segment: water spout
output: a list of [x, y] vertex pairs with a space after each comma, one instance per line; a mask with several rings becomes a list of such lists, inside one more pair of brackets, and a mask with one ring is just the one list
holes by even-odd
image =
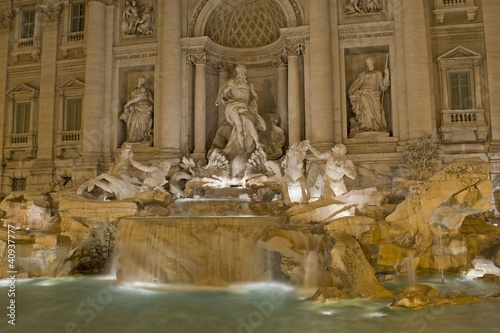
[[442, 232], [441, 225], [438, 225], [438, 235], [439, 239], [440, 257], [440, 265], [441, 277], [441, 281], [444, 285], [444, 270], [443, 253], [443, 249], [442, 236]]

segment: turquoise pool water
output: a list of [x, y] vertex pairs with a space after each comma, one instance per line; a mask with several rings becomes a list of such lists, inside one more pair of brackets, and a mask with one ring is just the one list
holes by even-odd
[[[0, 324], [0, 332], [75, 333], [123, 332], [208, 333], [286, 333], [401, 332], [438, 332], [442, 333], [479, 332], [500, 332], [500, 300], [482, 298], [480, 303], [443, 307], [437, 307], [420, 310], [389, 309], [387, 305], [391, 299], [365, 300], [352, 300], [329, 304], [312, 304], [302, 300], [307, 293], [282, 284], [270, 283], [249, 284], [222, 289], [176, 288], [169, 286], [130, 286], [118, 285], [113, 278], [97, 276], [53, 279], [44, 278], [17, 280], [15, 287], [15, 326], [8, 324], [9, 285], [6, 280], [0, 281], [0, 295], [3, 320]], [[440, 276], [420, 276], [418, 282], [426, 282], [444, 291], [460, 289], [476, 295], [483, 296], [500, 292], [500, 285], [463, 278], [447, 278], [445, 284], [441, 284]], [[403, 278], [384, 284], [385, 287], [394, 291], [404, 289]]]

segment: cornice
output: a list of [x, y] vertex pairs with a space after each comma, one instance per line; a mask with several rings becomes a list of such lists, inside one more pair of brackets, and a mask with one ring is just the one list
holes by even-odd
[[447, 26], [437, 26], [431, 27], [430, 32], [431, 36], [434, 37], [442, 36], [457, 35], [477, 33], [484, 33], [484, 23], [476, 23], [474, 24], [451, 25]]

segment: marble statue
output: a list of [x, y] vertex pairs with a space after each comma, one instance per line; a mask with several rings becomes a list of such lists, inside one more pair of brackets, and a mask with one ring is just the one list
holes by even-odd
[[366, 60], [367, 70], [362, 72], [349, 88], [348, 93], [355, 119], [351, 124], [350, 137], [354, 136], [360, 132], [368, 132], [372, 131], [379, 132], [389, 132], [388, 128], [382, 103], [383, 103], [383, 94], [388, 88], [390, 84], [390, 74], [386, 63], [384, 70], [384, 74], [379, 70], [375, 70], [375, 59], [369, 56]]
[[[91, 191], [97, 186], [109, 194], [112, 194], [119, 200], [135, 197], [140, 190], [141, 184], [140, 180], [131, 176], [128, 171], [129, 161], [129, 157], [131, 153], [131, 149], [128, 147], [123, 147], [120, 156], [112, 167], [106, 172], [86, 182], [79, 187], [77, 194], [81, 195], [84, 190]], [[107, 200], [107, 196], [103, 198]]]
[[307, 180], [304, 175], [304, 160], [306, 156], [307, 150], [311, 147], [309, 141], [305, 140], [293, 143], [288, 149], [282, 162], [283, 174], [281, 181], [281, 191], [284, 202], [288, 205], [295, 203], [307, 203], [310, 196], [307, 184]]
[[264, 119], [258, 114], [257, 99], [258, 97], [255, 91], [253, 84], [249, 82], [246, 77], [247, 72], [245, 66], [240, 64], [235, 67], [236, 77], [230, 78], [219, 90], [216, 100], [216, 105], [225, 104], [225, 114], [226, 120], [232, 127], [232, 131], [228, 141], [222, 152], [231, 159], [238, 155], [249, 155], [257, 148], [261, 147], [262, 144], [259, 139], [258, 131], [266, 131], [266, 125]]
[[342, 144], [337, 144], [329, 151], [322, 153], [308, 143], [306, 148], [312, 152], [316, 157], [327, 161], [326, 162], [324, 176], [324, 181], [323, 198], [329, 198], [341, 195], [347, 192], [347, 191], [344, 181], [344, 176], [354, 179], [357, 175], [356, 168], [352, 161], [346, 158], [347, 148]]
[[124, 110], [120, 115], [120, 119], [126, 122], [127, 128], [127, 135], [126, 142], [131, 143], [138, 143], [152, 140], [152, 135], [153, 115], [152, 117], [154, 103], [151, 91], [145, 87], [146, 77], [139, 77], [137, 87], [132, 90], [130, 100], [124, 105]]
[[149, 165], [151, 166], [144, 165], [138, 162], [133, 158], [134, 154], [130, 153], [128, 156], [130, 163], [136, 168], [144, 172], [144, 176], [141, 176], [142, 182], [139, 192], [144, 192], [152, 190], [158, 190], [165, 193], [165, 189], [162, 186], [169, 182], [166, 179], [166, 178], [170, 169], [171, 165], [168, 161], [163, 161], [156, 165]]

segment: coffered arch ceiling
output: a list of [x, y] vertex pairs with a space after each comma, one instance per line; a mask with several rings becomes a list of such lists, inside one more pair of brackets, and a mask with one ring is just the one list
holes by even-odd
[[194, 10], [189, 24], [188, 33], [190, 37], [207, 36], [214, 42], [223, 46], [237, 48], [250, 48], [268, 45], [279, 39], [281, 28], [301, 26], [303, 19], [303, 11], [297, 0], [200, 0]]

